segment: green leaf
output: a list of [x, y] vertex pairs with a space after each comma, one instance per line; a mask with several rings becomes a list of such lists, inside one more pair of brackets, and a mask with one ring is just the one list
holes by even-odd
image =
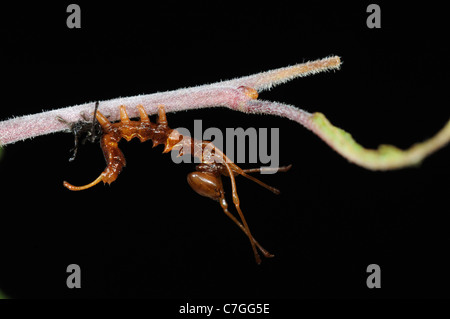
[[321, 113], [314, 113], [311, 119], [313, 123], [312, 130], [326, 142], [331, 147], [345, 158], [354, 163], [371, 170], [385, 170], [398, 169], [410, 166], [417, 166], [425, 158], [437, 150], [448, 144], [450, 140], [450, 119], [446, 124], [435, 136], [423, 142], [414, 144], [409, 148], [405, 150], [400, 149], [392, 145], [381, 145], [376, 149], [367, 149], [357, 143], [349, 133], [331, 124], [325, 116]]

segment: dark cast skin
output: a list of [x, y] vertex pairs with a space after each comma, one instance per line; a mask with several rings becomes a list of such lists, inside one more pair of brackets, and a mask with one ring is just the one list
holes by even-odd
[[[122, 169], [126, 164], [125, 158], [118, 146], [118, 142], [123, 138], [129, 141], [136, 137], [142, 142], [152, 140], [154, 147], [160, 144], [164, 145], [164, 154], [173, 150], [178, 150], [180, 155], [189, 153], [201, 160], [201, 164], [197, 165], [196, 171], [188, 174], [187, 179], [190, 186], [199, 194], [219, 202], [224, 212], [249, 238], [256, 262], [260, 265], [261, 261], [257, 248], [267, 259], [274, 256], [262, 247], [253, 237], [240, 207], [240, 203], [236, 188], [235, 176], [240, 175], [252, 180], [276, 194], [280, 191], [247, 174], [248, 173], [261, 172], [261, 169], [253, 169], [243, 170], [235, 164], [210, 142], [197, 140], [190, 137], [184, 137], [176, 130], [169, 128], [164, 107], [161, 104], [158, 108], [158, 117], [156, 123], [151, 122], [142, 105], [137, 106], [140, 116], [140, 120], [132, 121], [128, 117], [125, 106], [120, 106], [120, 122], [112, 123], [101, 113], [95, 110], [95, 118], [102, 130], [100, 143], [107, 165], [104, 171], [92, 182], [83, 186], [75, 186], [65, 181], [63, 186], [73, 191], [79, 191], [87, 189], [102, 181], [109, 184], [116, 180]], [[228, 176], [231, 181], [233, 202], [242, 223], [229, 211], [222, 182], [222, 176]], [[94, 140], [94, 129], [97, 124], [94, 120], [93, 123], [85, 122], [86, 128], [81, 125], [72, 126], [72, 132], [74, 126], [79, 131], [89, 131], [88, 126], [92, 128], [91, 139]], [[284, 172], [290, 169], [291, 165], [277, 169]], [[78, 137], [76, 133], [76, 142]]]

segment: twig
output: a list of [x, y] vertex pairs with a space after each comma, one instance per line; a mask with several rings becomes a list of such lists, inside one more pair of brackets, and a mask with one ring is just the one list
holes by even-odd
[[[112, 122], [119, 119], [118, 105], [127, 105], [127, 111], [130, 117], [138, 117], [136, 106], [142, 104], [148, 114], [156, 114], [158, 104], [163, 104], [167, 112], [220, 106], [247, 113], [255, 113], [281, 116], [297, 122], [316, 134], [340, 154], [352, 162], [368, 169], [377, 170], [396, 169], [418, 164], [429, 155], [449, 143], [450, 139], [450, 122], [435, 136], [424, 142], [413, 145], [410, 149], [403, 151], [393, 146], [383, 145], [376, 150], [366, 149], [356, 143], [350, 134], [334, 126], [320, 113], [309, 113], [293, 106], [277, 102], [257, 100], [257, 93], [266, 90], [295, 78], [309, 75], [325, 71], [339, 69], [342, 61], [336, 56], [331, 56], [323, 59], [221, 82], [196, 87], [146, 95], [141, 95], [104, 101], [100, 101], [100, 109]], [[91, 113], [94, 108], [94, 102], [16, 118], [0, 122], [0, 145], [5, 145], [41, 135], [68, 130], [67, 124], [57, 119], [59, 117], [70, 123], [82, 120], [82, 115]]]
[[[228, 107], [235, 110], [245, 111], [247, 102], [251, 99], [244, 90], [238, 88], [242, 86], [250, 87], [260, 92], [280, 83], [285, 82], [290, 79], [332, 69], [337, 69], [340, 65], [340, 57], [330, 57], [320, 60], [301, 64], [227, 81], [172, 91], [114, 99], [100, 102], [99, 110], [112, 121], [119, 120], [118, 106], [123, 105], [127, 106], [127, 112], [132, 117], [138, 117], [136, 106], [140, 104], [143, 105], [148, 114], [156, 114], [158, 104], [164, 104], [166, 112], [221, 106]], [[29, 138], [66, 130], [68, 125], [58, 120], [59, 116], [69, 123], [82, 120], [82, 114], [91, 114], [94, 109], [94, 102], [11, 119], [0, 123], [0, 144], [5, 145]]]

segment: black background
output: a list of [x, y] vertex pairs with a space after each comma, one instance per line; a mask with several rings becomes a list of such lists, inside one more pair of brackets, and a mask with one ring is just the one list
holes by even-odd
[[[239, 178], [238, 187], [242, 208], [256, 239], [277, 257], [256, 265], [247, 239], [222, 212], [218, 204], [193, 192], [186, 182], [186, 174], [195, 169], [193, 164], [176, 165], [159, 149], [136, 141], [120, 143], [128, 165], [111, 187], [101, 185], [83, 192], [71, 192], [61, 186], [64, 179], [78, 185], [92, 181], [106, 166], [98, 144], [83, 146], [75, 163], [68, 163], [74, 138], [69, 134], [50, 135], [7, 146], [0, 161], [1, 211], [0, 289], [13, 298], [124, 297], [165, 298], [264, 298], [404, 298], [449, 297], [448, 249], [450, 245], [448, 197], [450, 172], [448, 147], [427, 158], [420, 167], [388, 172], [372, 172], [349, 163], [301, 125], [282, 118], [238, 113], [220, 108], [168, 114], [169, 126], [191, 128], [195, 119], [203, 119], [203, 127], [280, 128], [280, 165], [294, 164], [291, 172], [264, 176], [260, 179], [282, 190], [279, 197], [246, 180]], [[66, 24], [68, 2], [2, 7], [1, 56], [3, 85], [0, 119], [88, 102], [176, 89], [233, 78], [337, 54], [343, 59], [342, 70], [298, 79], [261, 94], [260, 98], [288, 103], [311, 112], [322, 111], [333, 124], [348, 131], [366, 148], [388, 143], [404, 148], [434, 135], [450, 117], [447, 96], [449, 78], [446, 19], [443, 8], [407, 3], [395, 7], [381, 2], [382, 29], [367, 29], [367, 4], [329, 4], [321, 2], [315, 5], [304, 3], [271, 5], [262, 3], [240, 5], [203, 3], [142, 5], [112, 2], [94, 6], [81, 1], [82, 29], [67, 29]], [[82, 270], [82, 289], [66, 288], [66, 267], [75, 262]], [[367, 289], [367, 265], [378, 264], [381, 268], [381, 289]]]

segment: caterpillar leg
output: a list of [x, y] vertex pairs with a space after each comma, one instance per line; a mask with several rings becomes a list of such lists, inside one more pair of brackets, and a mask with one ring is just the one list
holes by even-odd
[[167, 119], [164, 105], [160, 104], [162, 105], [158, 105], [158, 113], [157, 124], [163, 126], [168, 126], [168, 122]]
[[292, 166], [292, 164], [291, 164], [287, 166], [277, 167], [264, 167], [249, 169], [243, 169], [242, 171], [245, 173], [268, 173], [287, 172]]
[[[223, 195], [222, 195], [220, 200], [219, 201], [222, 208], [224, 212], [247, 236], [248, 234], [246, 229], [237, 219], [237, 218], [228, 211], [228, 205]], [[250, 236], [250, 240], [253, 241], [256, 246], [260, 251], [266, 258], [270, 258], [274, 257], [274, 255], [270, 253], [265, 249], [257, 242], [255, 238], [251, 237]]]
[[254, 255], [257, 264], [261, 264], [261, 259], [256, 248], [255, 240], [254, 239], [250, 231], [249, 227], [243, 214], [240, 207], [240, 203], [239, 198], [237, 193], [236, 184], [233, 172], [229, 164], [230, 163], [225, 162], [224, 164], [227, 170], [231, 180], [232, 188], [232, 194], [233, 202], [239, 215], [246, 233], [249, 238]]
[[[250, 169], [242, 169], [235, 164], [231, 162], [229, 163], [231, 170], [235, 176], [240, 175], [246, 178], [251, 180], [256, 183], [272, 192], [277, 195], [281, 193], [277, 188], [270, 186], [256, 178], [246, 173], [267, 173], [286, 172], [293, 166], [291, 165], [280, 167], [266, 167]], [[226, 176], [230, 176], [228, 172], [226, 169], [221, 172]]]

